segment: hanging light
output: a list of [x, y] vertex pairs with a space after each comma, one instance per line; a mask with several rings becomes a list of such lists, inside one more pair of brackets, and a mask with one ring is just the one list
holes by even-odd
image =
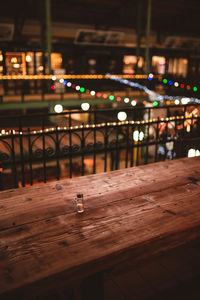
[[187, 98], [185, 97], [181, 99], [181, 103], [184, 105], [189, 103], [190, 102], [190, 98]]
[[180, 102], [177, 98], [175, 101], [176, 106], [177, 104], [178, 106]]
[[27, 55], [26, 58], [26, 62], [30, 63], [32, 60], [31, 56], [29, 55]]
[[127, 103], [129, 103], [130, 100], [127, 96], [125, 99], [124, 97], [124, 102]]
[[60, 104], [56, 104], [54, 107], [54, 111], [57, 113], [61, 113], [63, 110], [63, 106]]
[[132, 100], [131, 103], [132, 106], [136, 106], [137, 102], [136, 100]]
[[90, 106], [90, 104], [88, 103], [82, 103], [81, 106], [82, 110], [86, 111], [89, 110]]
[[120, 111], [119, 113], [118, 111], [117, 117], [119, 121], [123, 121], [127, 119], [127, 115], [126, 112], [122, 111]]

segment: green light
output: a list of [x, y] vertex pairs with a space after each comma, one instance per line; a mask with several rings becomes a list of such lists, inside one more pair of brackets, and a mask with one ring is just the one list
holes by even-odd
[[85, 88], [83, 87], [81, 87], [80, 90], [80, 92], [83, 92], [81, 93], [85, 92]]
[[196, 86], [194, 86], [193, 89], [193, 91], [197, 92], [196, 91], [198, 90]]
[[109, 100], [114, 100], [114, 95], [110, 95], [109, 98]]
[[158, 102], [156, 101], [154, 101], [153, 104], [154, 106], [158, 106]]
[[163, 83], [167, 84], [166, 83], [169, 81], [167, 79], [163, 79]]

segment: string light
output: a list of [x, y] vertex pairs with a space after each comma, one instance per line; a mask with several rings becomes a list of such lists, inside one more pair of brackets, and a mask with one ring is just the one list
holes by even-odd
[[125, 99], [124, 97], [124, 102], [127, 103], [129, 103], [130, 99], [126, 97]]
[[[0, 131], [0, 136], [17, 135], [15, 136], [19, 135], [28, 136], [29, 134], [33, 135], [37, 135], [45, 132], [49, 132], [54, 133], [57, 131], [61, 132], [71, 130], [78, 130], [84, 128], [95, 128], [100, 127], [102, 128], [106, 126], [111, 127], [113, 127], [125, 125], [132, 125], [136, 124], [139, 125], [143, 125], [154, 124], [158, 122], [157, 118], [152, 120], [148, 120], [134, 121], [132, 120], [128, 121], [112, 122], [95, 124], [91, 124], [77, 125], [69, 127], [55, 127], [47, 128], [43, 130], [34, 130], [29, 132], [27, 131], [22, 132], [22, 131], [11, 130], [5, 131], [7, 130], [3, 129]], [[185, 119], [186, 120], [194, 120], [194, 118], [200, 120], [200, 117], [196, 116], [191, 116], [186, 118], [183, 116], [174, 116], [160, 119], [161, 122], [168, 122], [172, 121]]]
[[118, 112], [117, 117], [119, 121], [125, 121], [127, 119], [127, 115], [126, 112], [122, 111], [120, 112]]
[[81, 87], [80, 90], [81, 93], [85, 92], [85, 88], [83, 87]]
[[[19, 80], [24, 79], [28, 80], [33, 79], [49, 79], [54, 80], [55, 76], [58, 81], [60, 78], [67, 79], [108, 79], [107, 74], [93, 75], [87, 74], [81, 75], [83, 74], [71, 75], [66, 75], [68, 74], [62, 75], [45, 75], [39, 74], [41, 75], [0, 75], [0, 80], [14, 80], [12, 79]], [[147, 75], [136, 74], [132, 75], [117, 74], [113, 76], [122, 78], [135, 79], [147, 79], [150, 75], [151, 74]], [[162, 77], [159, 75], [153, 75], [154, 77], [159, 79]], [[13, 63], [17, 63], [17, 58], [13, 58], [15, 59], [11, 62]]]
[[[189, 84], [186, 84], [186, 85], [182, 83], [180, 85], [177, 81], [173, 83], [173, 81], [171, 80], [168, 81], [165, 77], [162, 81], [165, 85], [166, 84], [168, 83], [171, 87], [173, 84], [176, 88], [180, 86], [180, 88], [184, 89], [185, 87], [187, 90], [191, 90], [191, 87]], [[197, 86], [194, 86], [192, 89], [194, 92], [197, 92], [198, 90]]]
[[[167, 84], [167, 82], [170, 86], [175, 85], [173, 86], [178, 87], [185, 88], [189, 90], [190, 89], [194, 92], [198, 92], [198, 87], [196, 86], [190, 87], [190, 85], [184, 85], [183, 83], [179, 84], [177, 80], [174, 83], [166, 78], [162, 79], [162, 75], [154, 75], [151, 73], [147, 75], [136, 74], [134, 75], [121, 75], [115, 74], [117, 75], [112, 75], [112, 80], [114, 78], [113, 77], [118, 78], [122, 80], [124, 80], [123, 84], [129, 84], [130, 86], [138, 88], [145, 91], [152, 99], [155, 96], [154, 100], [163, 102], [165, 100], [174, 100], [174, 97], [167, 95], [162, 95], [156, 94], [152, 91], [150, 90], [146, 87], [132, 82], [132, 85], [130, 85], [130, 81], [126, 79], [147, 79], [151, 80], [153, 78], [158, 78], [158, 80], [163, 81], [165, 82], [162, 82]], [[111, 79], [111, 75], [109, 74], [101, 75], [103, 74], [97, 75], [92, 75], [88, 74], [82, 75], [66, 75], [68, 74], [62, 75], [45, 75], [39, 74], [41, 75], [0, 75], [0, 80], [19, 80], [17, 79], [23, 80], [21, 79], [30, 80], [39, 80], [44, 79], [59, 80], [59, 82], [64, 84], [71, 88], [72, 84], [73, 83], [67, 81], [66, 79]], [[200, 103], [200, 99], [191, 96], [190, 101], [193, 102]], [[176, 96], [176, 98], [180, 99], [182, 97], [180, 96]], [[83, 89], [79, 91], [84, 92], [84, 86]], [[54, 85], [52, 85], [52, 89], [54, 89]], [[107, 97], [111, 100], [109, 96]]]
[[101, 93], [99, 92], [97, 92], [96, 95], [98, 98], [101, 97]]
[[136, 100], [132, 100], [131, 103], [132, 106], [136, 106], [137, 103]]
[[114, 100], [115, 96], [114, 98], [114, 95], [110, 95], [109, 97], [109, 101], [110, 99], [111, 101]]
[[[177, 96], [161, 95], [154, 92], [149, 89], [145, 86], [141, 85], [141, 84], [126, 80], [117, 77], [113, 75], [107, 74], [107, 76], [110, 76], [110, 79], [113, 80], [120, 82], [122, 84], [128, 85], [132, 87], [135, 87], [146, 92], [149, 96], [149, 98], [154, 98], [155, 101], [162, 102], [165, 100], [174, 100], [175, 97], [180, 99], [182, 98], [181, 96]], [[190, 98], [188, 98], [190, 102], [195, 102], [199, 104], [200, 104], [200, 99], [192, 97]], [[184, 84], [179, 85], [183, 88], [184, 86]]]
[[180, 101], [177, 99], [175, 99], [175, 104], [178, 105], [180, 104]]
[[[90, 91], [90, 90], [83, 88], [85, 87], [81, 87], [78, 85], [77, 87], [76, 85], [71, 83], [72, 82], [67, 82], [66, 80], [62, 80], [63, 84], [67, 85], [69, 87], [75, 88], [76, 90], [81, 92], [84, 93], [82, 92], [87, 92], [89, 95], [89, 92], [91, 96], [95, 96], [95, 95], [99, 98], [101, 97], [105, 99], [107, 99], [107, 98], [112, 101], [113, 100], [115, 99], [115, 96], [111, 94], [112, 95], [104, 94], [103, 94], [99, 92], [96, 93], [94, 90]], [[129, 103], [130, 99], [126, 97], [125, 96], [124, 101], [125, 103]], [[119, 103], [122, 99], [122, 97], [118, 96], [116, 98], [117, 103], [118, 101]], [[136, 98], [133, 103], [134, 103], [135, 106], [138, 101]]]

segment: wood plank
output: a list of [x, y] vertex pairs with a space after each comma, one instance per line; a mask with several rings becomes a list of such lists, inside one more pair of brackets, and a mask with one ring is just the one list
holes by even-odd
[[[42, 185], [8, 191], [0, 192], [0, 293], [9, 295], [18, 293], [23, 298], [22, 294], [31, 289], [32, 293], [37, 293], [37, 288], [41, 291], [55, 287], [63, 286], [86, 276], [105, 269], [134, 257], [135, 262], [141, 261], [147, 257], [156, 255], [161, 252], [188, 242], [200, 236], [200, 173], [198, 167], [200, 163], [200, 158], [193, 158], [159, 163], [117, 171], [61, 181]], [[77, 214], [73, 199], [75, 195], [79, 191], [83, 192], [85, 197], [85, 213]]]

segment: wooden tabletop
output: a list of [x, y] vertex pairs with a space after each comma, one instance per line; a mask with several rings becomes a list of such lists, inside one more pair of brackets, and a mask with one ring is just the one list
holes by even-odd
[[[31, 293], [65, 285], [124, 261], [132, 257], [137, 261], [185, 243], [200, 236], [200, 157], [162, 162], [105, 173], [70, 179], [29, 187], [4, 191], [0, 192], [0, 295], [1, 299], [17, 294], [26, 299]], [[84, 193], [85, 213], [77, 214], [74, 198], [78, 192]]]

